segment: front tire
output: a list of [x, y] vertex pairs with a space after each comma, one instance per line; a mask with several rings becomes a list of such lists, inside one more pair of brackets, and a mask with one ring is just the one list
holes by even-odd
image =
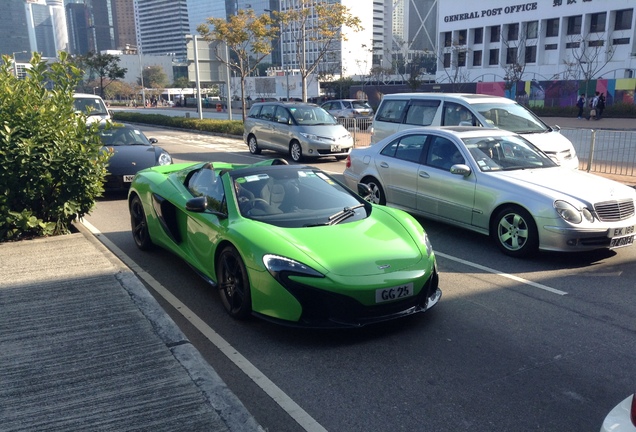
[[508, 206], [499, 211], [493, 220], [491, 228], [491, 234], [500, 250], [505, 254], [514, 257], [526, 257], [532, 255], [537, 252], [539, 243], [538, 230], [535, 222], [530, 214], [522, 208], [517, 206]]
[[149, 233], [147, 219], [141, 200], [138, 195], [134, 195], [130, 203], [129, 209], [131, 220], [132, 235], [135, 243], [138, 248], [145, 251], [151, 249], [153, 244]]
[[216, 272], [220, 295], [224, 307], [228, 314], [236, 319], [246, 319], [252, 312], [251, 294], [248, 277], [245, 265], [237, 250], [232, 246], [226, 246], [221, 252], [218, 258], [216, 266]]
[[251, 135], [248, 139], [248, 146], [250, 153], [256, 155], [261, 154], [261, 150], [258, 146], [258, 144], [255, 136]]
[[291, 143], [290, 148], [290, 155], [293, 161], [296, 162], [301, 162], [303, 158], [302, 149], [302, 148], [299, 142], [295, 141]]
[[368, 201], [372, 203], [382, 205], [386, 205], [386, 197], [382, 187], [378, 181], [374, 178], [366, 178], [361, 182], [368, 185], [372, 192], [370, 196], [364, 198]]

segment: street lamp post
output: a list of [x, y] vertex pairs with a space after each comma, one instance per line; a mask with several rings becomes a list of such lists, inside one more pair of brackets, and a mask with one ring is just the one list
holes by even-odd
[[13, 64], [14, 70], [14, 74], [17, 79], [18, 77], [18, 71], [16, 59], [16, 54], [21, 53], [27, 53], [27, 51], [25, 49], [24, 51], [12, 52]]

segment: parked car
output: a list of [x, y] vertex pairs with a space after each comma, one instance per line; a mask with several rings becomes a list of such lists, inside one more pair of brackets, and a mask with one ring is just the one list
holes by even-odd
[[551, 128], [527, 108], [508, 98], [478, 94], [442, 93], [406, 93], [384, 95], [373, 121], [371, 142], [375, 143], [398, 131], [415, 127], [428, 126], [451, 126], [456, 125], [503, 129], [521, 134], [548, 155], [558, 164], [573, 169], [578, 169], [579, 161], [572, 143], [556, 129]]
[[127, 191], [137, 171], [154, 166], [172, 164], [172, 159], [169, 153], [161, 147], [154, 145], [159, 141], [154, 138], [147, 138], [145, 134], [134, 126], [117, 123], [101, 127], [99, 133], [101, 141], [104, 145], [103, 149], [112, 154], [108, 164], [108, 172], [104, 186], [106, 191]]
[[320, 106], [338, 119], [355, 118], [358, 128], [367, 129], [373, 119], [373, 110], [366, 100], [348, 99], [326, 101]]
[[76, 93], [73, 95], [74, 101], [74, 107], [77, 112], [85, 115], [87, 124], [90, 124], [96, 122], [102, 123], [111, 120], [111, 114], [103, 100], [100, 96], [91, 94]]
[[343, 178], [350, 188], [362, 182], [372, 189], [371, 201], [396, 207], [418, 215], [489, 235], [503, 252], [512, 256], [527, 256], [539, 249], [555, 251], [578, 251], [629, 246], [633, 244], [636, 221], [635, 208], [636, 190], [620, 183], [584, 172], [560, 167], [549, 157], [522, 136], [508, 131], [473, 127], [454, 126], [420, 128], [401, 131], [367, 148], [354, 149], [347, 160]]
[[133, 239], [140, 249], [145, 250], [154, 245], [167, 249], [183, 259], [218, 289], [225, 309], [233, 318], [240, 319], [253, 315], [282, 324], [315, 327], [356, 327], [426, 311], [436, 304], [441, 297], [434, 254], [426, 233], [411, 216], [399, 210], [373, 205], [345, 187], [328, 174], [315, 168], [296, 164], [290, 166], [282, 158], [246, 165], [218, 162], [177, 164], [146, 169], [138, 173], [129, 192], [129, 202]]
[[267, 149], [289, 154], [294, 162], [298, 162], [306, 158], [326, 157], [331, 156], [339, 160], [344, 160], [353, 146], [353, 139], [350, 133], [328, 113], [317, 105], [305, 103], [285, 102], [266, 102], [253, 104], [244, 123], [244, 139], [252, 154], [260, 154], [263, 149]]
[[600, 432], [636, 432], [636, 395], [632, 394], [621, 402], [609, 412], [604, 420]]

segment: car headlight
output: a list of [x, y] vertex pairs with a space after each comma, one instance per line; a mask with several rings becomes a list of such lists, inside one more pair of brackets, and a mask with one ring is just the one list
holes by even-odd
[[280, 280], [281, 277], [291, 275], [297, 275], [322, 278], [324, 275], [308, 266], [297, 261], [276, 255], [266, 254], [263, 258], [263, 262], [266, 268], [275, 279]]
[[166, 153], [161, 153], [158, 158], [158, 164], [161, 165], [168, 165], [172, 163], [172, 159], [170, 155]]
[[309, 140], [314, 140], [314, 141], [319, 139], [318, 135], [306, 133], [301, 132], [300, 135]]
[[591, 212], [586, 208], [580, 210], [575, 207], [569, 203], [564, 201], [555, 201], [554, 206], [558, 214], [566, 221], [574, 224], [578, 224], [582, 222], [584, 218], [589, 222], [593, 222], [593, 216]]

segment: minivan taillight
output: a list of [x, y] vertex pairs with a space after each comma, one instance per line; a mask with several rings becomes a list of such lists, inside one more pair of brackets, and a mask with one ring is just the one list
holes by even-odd
[[346, 168], [351, 168], [351, 159], [349, 154], [346, 159]]

